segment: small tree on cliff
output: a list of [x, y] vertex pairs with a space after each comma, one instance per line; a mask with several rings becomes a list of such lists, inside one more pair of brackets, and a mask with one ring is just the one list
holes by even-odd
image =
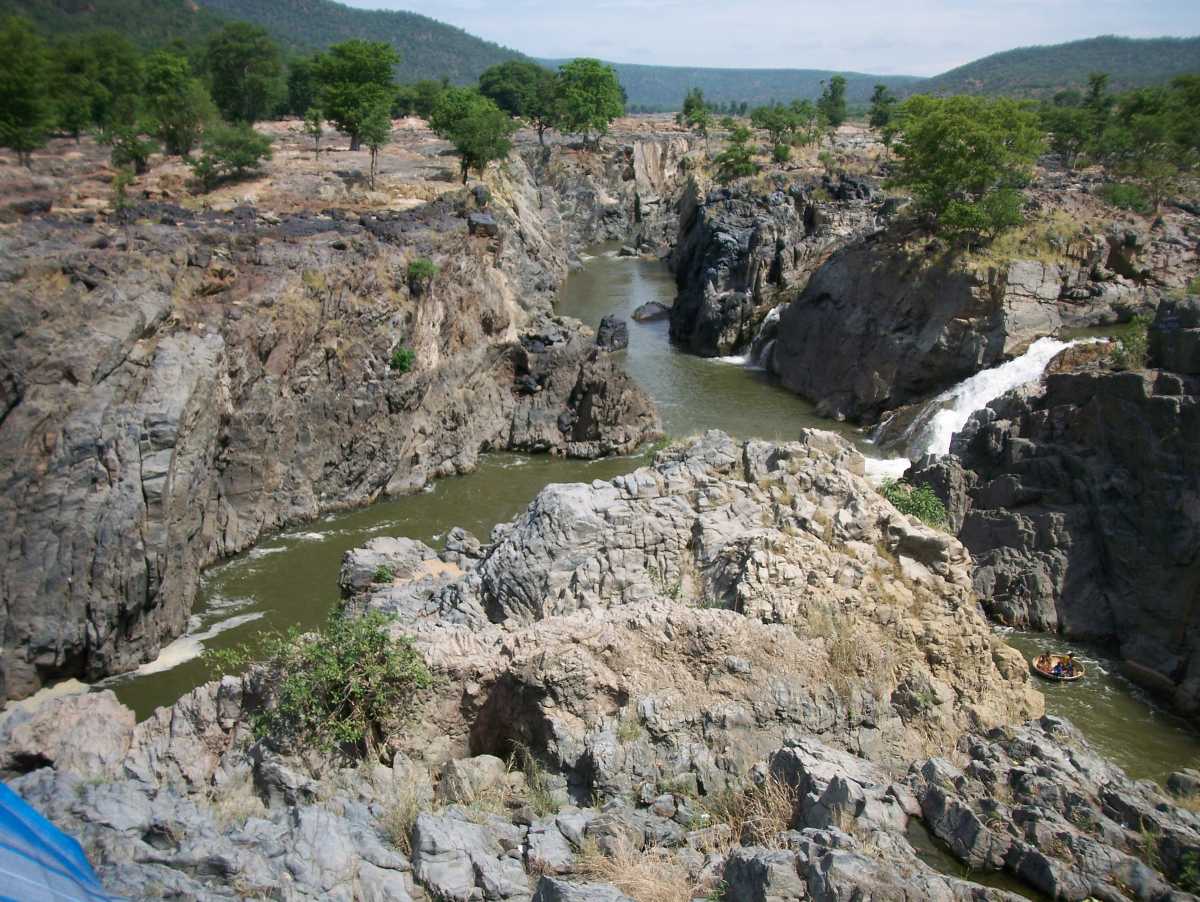
[[681, 112], [676, 117], [677, 123], [684, 125], [704, 138], [707, 153], [709, 149], [708, 139], [713, 118], [711, 109], [704, 98], [703, 91], [699, 88], [691, 88], [685, 98]]
[[355, 39], [334, 45], [314, 59], [313, 70], [320, 87], [320, 105], [327, 119], [351, 138], [351, 150], [360, 150], [365, 121], [381, 103], [390, 107], [395, 89], [393, 82], [393, 67], [400, 62], [400, 55], [387, 43]]
[[729, 143], [714, 159], [717, 168], [716, 176], [719, 181], [727, 183], [739, 178], [755, 174], [758, 168], [753, 160], [753, 149], [748, 143], [752, 136], [750, 130], [744, 127], [736, 127], [730, 135]]
[[477, 170], [481, 176], [489, 161], [505, 158], [511, 149], [511, 137], [516, 127], [510, 116], [473, 88], [453, 87], [445, 91], [429, 118], [430, 128], [438, 135], [453, 143], [461, 158], [461, 172], [464, 185], [471, 169]]
[[969, 96], [938, 98], [919, 95], [908, 99], [901, 107], [899, 140], [895, 148], [900, 161], [895, 182], [912, 190], [919, 210], [936, 230], [958, 237], [989, 236], [1021, 223], [1023, 198], [1020, 189], [1028, 182], [1033, 164], [1043, 147], [1042, 132], [1036, 111], [1008, 98], [991, 99]]
[[834, 74], [826, 84], [816, 105], [823, 120], [831, 129], [835, 129], [845, 122], [847, 117], [846, 94], [847, 81], [844, 76]]
[[581, 134], [586, 144], [592, 132], [596, 132], [596, 140], [606, 133], [612, 121], [624, 112], [624, 94], [613, 68], [594, 59], [582, 58], [573, 60], [562, 67], [558, 76], [558, 91], [563, 129], [572, 133]]
[[53, 114], [47, 84], [49, 65], [45, 44], [25, 20], [12, 17], [0, 24], [0, 145], [14, 150], [21, 164], [30, 167], [32, 151], [44, 145]]
[[361, 128], [361, 139], [370, 149], [370, 161], [369, 180], [371, 188], [375, 188], [378, 169], [378, 157], [380, 151], [391, 139], [392, 121], [390, 115], [390, 105], [384, 102], [379, 102], [364, 117]]

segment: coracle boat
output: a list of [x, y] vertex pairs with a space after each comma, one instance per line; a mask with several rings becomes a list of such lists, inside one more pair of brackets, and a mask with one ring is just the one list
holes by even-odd
[[[1042, 654], [1032, 660], [1032, 667], [1035, 673], [1048, 680], [1059, 682], [1074, 682], [1082, 679], [1086, 673], [1082, 664], [1077, 660], [1069, 660], [1066, 655]], [[1055, 673], [1054, 667], [1061, 664], [1061, 672]]]

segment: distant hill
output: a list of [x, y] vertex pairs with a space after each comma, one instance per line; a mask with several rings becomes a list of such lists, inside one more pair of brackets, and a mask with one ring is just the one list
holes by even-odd
[[1143, 39], [1103, 36], [1059, 45], [1025, 47], [991, 55], [926, 80], [916, 87], [918, 92], [936, 94], [981, 94], [1044, 97], [1063, 89], [1084, 87], [1091, 72], [1109, 73], [1111, 90], [1120, 91], [1164, 82], [1179, 74], [1200, 71], [1200, 37]]
[[189, 42], [201, 39], [227, 21], [240, 20], [256, 23], [267, 29], [284, 48], [298, 53], [318, 50], [351, 37], [387, 41], [399, 50], [403, 58], [396, 75], [402, 81], [445, 77], [458, 84], [473, 83], [486, 68], [509, 59], [525, 59], [522, 54], [472, 36], [463, 30], [414, 13], [355, 9], [326, 0], [93, 0], [0, 0], [0, 15], [15, 13], [29, 18], [47, 35], [66, 35], [101, 29], [117, 30], [142, 46], [158, 46], [178, 38]]
[[[847, 77], [847, 99], [851, 104], [868, 102], [875, 84], [882, 83], [897, 91], [907, 91], [924, 80], [913, 76], [885, 76], [823, 70], [781, 69], [731, 69], [692, 67], [674, 67], [618, 63], [612, 63], [632, 104], [670, 110], [678, 110], [689, 88], [700, 87], [710, 102], [722, 103], [746, 101], [753, 107], [775, 101], [785, 102], [798, 98], [816, 99], [822, 91], [822, 83], [837, 73]], [[556, 67], [566, 60], [540, 59], [543, 65]]]
[[249, 21], [266, 27], [281, 41], [293, 46], [320, 49], [351, 38], [359, 38], [389, 42], [401, 53], [402, 61], [396, 72], [401, 81], [446, 77], [459, 84], [474, 82], [485, 69], [504, 61], [525, 58], [522, 54], [476, 37], [463, 30], [411, 12], [362, 10], [348, 7], [330, 0], [196, 0], [206, 9], [222, 13], [228, 18]]
[[58, 37], [105, 29], [121, 33], [136, 44], [145, 47], [160, 46], [178, 38], [190, 43], [203, 38], [223, 24], [224, 18], [185, 0], [0, 0], [0, 16], [15, 14], [29, 19], [45, 34]]

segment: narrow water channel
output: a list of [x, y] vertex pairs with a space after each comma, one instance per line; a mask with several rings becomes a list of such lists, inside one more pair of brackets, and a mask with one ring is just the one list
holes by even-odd
[[[266, 630], [317, 626], [338, 600], [337, 575], [343, 553], [377, 535], [404, 535], [438, 546], [448, 529], [460, 525], [485, 540], [494, 526], [517, 515], [545, 484], [609, 478], [648, 463], [649, 454], [592, 462], [509, 454], [488, 455], [474, 474], [441, 480], [425, 492], [322, 520], [266, 539], [252, 550], [206, 572], [189, 632], [139, 672], [109, 681], [121, 699], [142, 718], [212, 677], [198, 652], [254, 642]], [[677, 351], [668, 340], [666, 319], [638, 324], [629, 319], [630, 345], [621, 355], [623, 364], [656, 401], [669, 437], [678, 438], [716, 427], [742, 438], [790, 439], [806, 426], [838, 430], [869, 455], [877, 453], [857, 429], [816, 417], [811, 405], [776, 385], [767, 374], [727, 361], [703, 359]], [[1170, 771], [1200, 763], [1200, 737], [1178, 720], [1155, 707], [1101, 659], [1085, 653], [1084, 661], [1094, 661], [1088, 681], [1070, 686], [1044, 686], [1048, 711], [1070, 718], [1095, 746], [1137, 777], [1161, 779]], [[670, 306], [676, 293], [672, 276], [662, 263], [618, 258], [602, 251], [569, 277], [557, 310], [595, 327], [610, 312], [628, 318], [637, 307], [652, 300]], [[1010, 635], [1009, 640], [1028, 656], [1055, 644], [1054, 637]]]

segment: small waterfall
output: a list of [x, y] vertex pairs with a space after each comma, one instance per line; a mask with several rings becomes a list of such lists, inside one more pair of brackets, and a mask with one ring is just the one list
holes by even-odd
[[909, 457], [868, 461], [868, 474], [875, 479], [898, 478], [907, 467], [910, 459], [918, 459], [927, 454], [943, 455], [948, 453], [953, 435], [964, 427], [971, 414], [1013, 389], [1040, 379], [1050, 361], [1062, 351], [1078, 342], [1067, 342], [1045, 337], [1034, 341], [1023, 355], [993, 368], [979, 372], [928, 401], [906, 429], [900, 443]]
[[750, 366], [769, 371], [778, 332], [778, 327], [781, 315], [786, 304], [779, 304], [770, 310], [764, 318], [755, 337], [751, 343], [747, 357]]

